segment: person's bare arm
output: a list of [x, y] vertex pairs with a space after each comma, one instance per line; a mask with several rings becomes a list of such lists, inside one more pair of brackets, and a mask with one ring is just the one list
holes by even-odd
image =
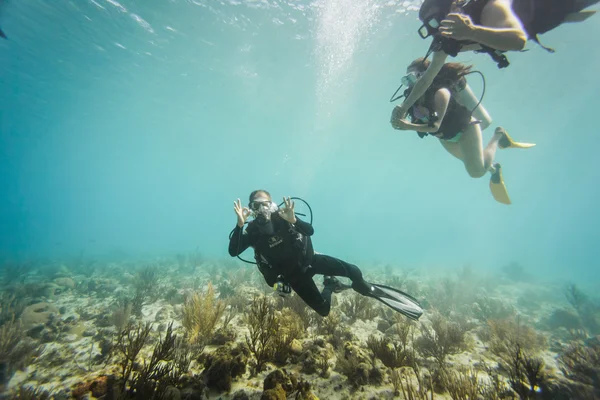
[[426, 91], [431, 85], [439, 72], [443, 66], [448, 55], [442, 51], [433, 52], [432, 60], [428, 68], [415, 84], [410, 94], [401, 105], [395, 107], [393, 111], [391, 121], [392, 125], [405, 117], [408, 110]]
[[435, 93], [433, 102], [434, 110], [438, 116], [438, 119], [430, 125], [428, 124], [418, 124], [409, 122], [405, 120], [401, 121], [396, 129], [430, 133], [435, 136], [442, 136], [437, 134], [446, 115], [447, 110], [451, 97], [450, 91], [446, 89], [440, 89]]
[[506, 0], [492, 0], [483, 9], [481, 17], [481, 25], [474, 25], [469, 16], [463, 14], [453, 13], [449, 14], [441, 23], [440, 32], [443, 36], [459, 40], [469, 40], [494, 49], [502, 51], [520, 51], [525, 47], [527, 40], [527, 36], [520, 21], [513, 11], [510, 3]]

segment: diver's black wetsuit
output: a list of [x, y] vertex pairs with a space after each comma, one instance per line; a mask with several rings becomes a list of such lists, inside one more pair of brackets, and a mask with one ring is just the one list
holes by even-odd
[[282, 275], [285, 280], [302, 299], [309, 306], [322, 316], [327, 316], [330, 312], [332, 289], [327, 287], [320, 293], [312, 278], [316, 274], [347, 277], [352, 280], [352, 288], [359, 293], [366, 295], [369, 291], [370, 285], [364, 281], [360, 269], [356, 266], [330, 256], [314, 253], [310, 237], [314, 232], [313, 226], [297, 218], [297, 222], [293, 226], [274, 212], [272, 219], [274, 230], [273, 235], [268, 235], [261, 232], [256, 221], [252, 221], [244, 233], [239, 226], [235, 227], [229, 243], [229, 254], [234, 257], [240, 254], [249, 247], [254, 247], [257, 264], [267, 283], [272, 287], [277, 281], [277, 276]]

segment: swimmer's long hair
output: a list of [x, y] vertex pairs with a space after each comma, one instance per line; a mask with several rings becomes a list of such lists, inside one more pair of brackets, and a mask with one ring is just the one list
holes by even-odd
[[[432, 83], [431, 88], [439, 89], [440, 88], [447, 88], [452, 91], [457, 86], [464, 86], [466, 83], [464, 76], [471, 72], [472, 66], [459, 63], [451, 62], [447, 64], [446, 62]], [[408, 67], [418, 70], [419, 72], [423, 72], [430, 66], [430, 61], [422, 57], [413, 61]]]

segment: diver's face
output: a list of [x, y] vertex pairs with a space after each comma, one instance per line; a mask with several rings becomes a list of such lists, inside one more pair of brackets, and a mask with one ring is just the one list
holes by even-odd
[[272, 209], [273, 205], [272, 201], [270, 197], [263, 193], [259, 193], [256, 197], [254, 197], [252, 201], [249, 205], [249, 208], [255, 213], [263, 213]]

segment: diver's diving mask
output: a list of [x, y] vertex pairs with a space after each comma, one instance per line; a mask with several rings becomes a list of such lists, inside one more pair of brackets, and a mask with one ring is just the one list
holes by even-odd
[[424, 21], [424, 24], [418, 29], [418, 33], [421, 38], [425, 39], [430, 36], [435, 34], [439, 32], [440, 22], [441, 18], [438, 16], [434, 16]]
[[274, 230], [271, 219], [271, 215], [278, 210], [278, 205], [268, 199], [260, 198], [253, 201], [249, 204], [249, 207], [252, 211], [255, 219], [261, 232], [267, 234], [272, 234]]
[[409, 72], [409, 73], [401, 78], [401, 84], [408, 87], [412, 87], [416, 83], [419, 78], [419, 74], [415, 72]]
[[278, 209], [277, 205], [273, 202], [267, 199], [260, 198], [251, 202], [249, 205], [249, 207], [255, 215], [260, 214], [268, 215], [270, 218], [270, 214], [274, 212]]

